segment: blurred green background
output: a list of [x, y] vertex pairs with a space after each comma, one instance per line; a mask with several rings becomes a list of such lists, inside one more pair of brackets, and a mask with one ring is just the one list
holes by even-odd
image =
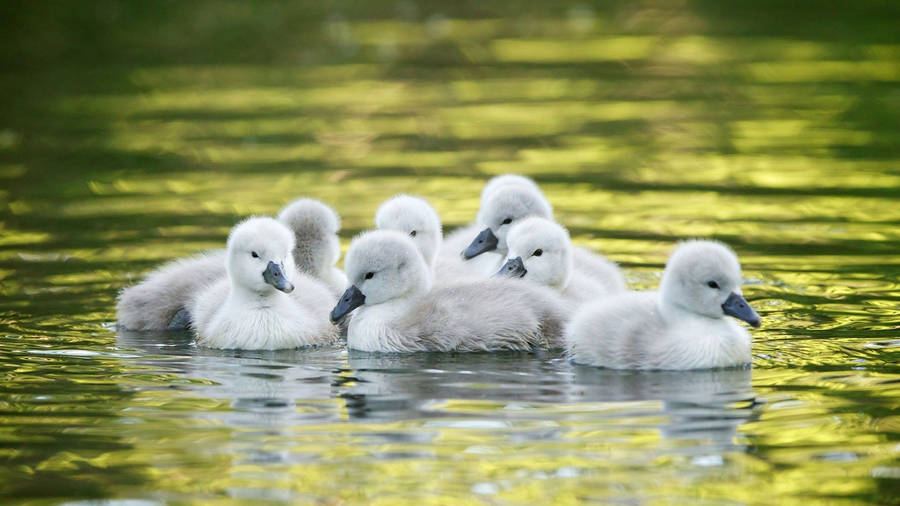
[[[223, 449], [241, 433], [250, 446], [265, 445], [266, 437], [199, 423], [208, 411], [243, 414], [240, 396], [205, 390], [211, 373], [163, 361], [149, 364], [112, 330], [115, 293], [163, 261], [222, 244], [232, 223], [249, 214], [271, 214], [300, 194], [319, 198], [334, 206], [344, 219], [343, 242], [370, 226], [377, 204], [399, 191], [428, 196], [449, 229], [474, 219], [480, 187], [492, 175], [508, 172], [530, 175], [540, 183], [575, 240], [623, 264], [633, 288], [652, 288], [673, 242], [688, 237], [715, 237], [732, 245], [743, 259], [748, 297], [765, 319], [755, 334], [752, 389], [765, 407], [739, 428], [741, 449], [727, 454], [721, 472], [701, 473], [675, 449], [634, 427], [630, 404], [537, 403], [521, 412], [571, 428], [561, 440], [506, 447], [483, 467], [463, 451], [484, 433], [463, 426], [441, 433], [440, 440], [387, 445], [389, 450], [437, 450], [437, 458], [383, 459], [356, 446], [369, 430], [419, 434], [428, 422], [406, 412], [378, 426], [347, 427], [342, 395], [354, 392], [354, 364], [338, 353], [316, 361], [327, 395], [291, 412], [335, 416], [317, 428], [285, 435], [279, 445], [311, 444], [316, 460], [278, 464], [280, 488], [311, 494], [284, 499], [342, 503], [455, 503], [469, 496], [481, 473], [501, 479], [499, 502], [561, 503], [598, 497], [653, 502], [661, 497], [759, 503], [844, 502], [897, 503], [900, 303], [900, 1], [767, 1], [441, 2], [404, 0], [388, 2], [176, 2], [4, 2], [0, 9], [0, 444], [2, 496], [17, 498], [145, 497], [135, 491], [158, 490], [157, 499], [224, 498], [243, 485], [270, 491], [267, 464], [247, 464], [258, 478], [235, 479], [244, 447], [211, 454], [189, 450], [195, 439]], [[503, 406], [455, 400], [491, 394], [491, 385], [450, 392], [435, 389], [441, 416], [506, 417]], [[526, 473], [538, 463], [550, 471], [577, 467], [537, 486]], [[599, 426], [569, 418], [571, 411], [615, 413]], [[541, 358], [521, 358], [541, 391]], [[559, 375], [572, 374], [563, 360], [556, 360]], [[199, 351], [178, 349], [189, 363]], [[479, 361], [487, 371], [504, 363]], [[281, 362], [316, 360], [292, 355]]]

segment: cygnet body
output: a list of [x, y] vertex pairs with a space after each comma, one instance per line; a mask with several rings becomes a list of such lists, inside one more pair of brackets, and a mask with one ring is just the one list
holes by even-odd
[[760, 318], [741, 295], [741, 269], [736, 255], [725, 245], [710, 241], [689, 241], [679, 245], [671, 256], [664, 271], [659, 292], [631, 292], [581, 307], [567, 326], [565, 336], [567, 352], [574, 362], [618, 369], [660, 369], [679, 370], [727, 367], [748, 364], [751, 360], [751, 338], [747, 330], [728, 316], [743, 320], [755, 327], [760, 326]]
[[350, 286], [331, 313], [332, 321], [339, 321], [355, 310], [348, 329], [347, 342], [350, 349], [375, 352], [531, 350], [535, 348], [558, 346], [561, 327], [568, 317], [568, 311], [556, 293], [529, 284], [505, 279], [484, 279], [473, 282], [446, 285], [432, 289], [431, 276], [423, 259], [408, 236], [400, 232], [377, 230], [358, 236], [352, 243], [345, 260]]
[[[185, 329], [190, 325], [191, 317], [185, 307], [200, 288], [226, 277], [225, 250], [211, 250], [185, 259], [178, 259], [167, 263], [153, 271], [138, 284], [124, 289], [120, 294], [117, 303], [117, 319], [119, 327], [132, 330], [144, 330]], [[293, 230], [295, 238], [294, 264], [298, 270], [324, 281], [330, 288], [334, 296], [340, 295], [346, 287], [346, 276], [334, 266], [340, 254], [340, 245], [336, 234], [340, 228], [340, 219], [332, 209], [319, 201], [304, 198], [294, 201], [281, 211], [279, 220]]]
[[117, 323], [120, 328], [139, 331], [184, 329], [189, 325], [189, 319], [185, 307], [198, 289], [225, 277], [225, 250], [211, 250], [188, 258], [171, 261], [153, 271], [141, 282], [122, 291], [117, 299]]
[[299, 271], [324, 281], [337, 296], [347, 287], [345, 273], [335, 266], [340, 256], [340, 244], [338, 236], [341, 226], [340, 217], [332, 208], [317, 200], [308, 198], [302, 198], [292, 202], [283, 208], [277, 218], [294, 233], [296, 245], [293, 252], [294, 262]]
[[294, 236], [288, 228], [272, 218], [258, 217], [249, 219], [235, 226], [228, 239], [226, 257], [227, 277], [200, 291], [188, 305], [198, 344], [215, 348], [266, 350], [282, 349], [329, 343], [337, 338], [336, 328], [329, 323], [326, 310], [334, 298], [326, 285], [313, 277], [297, 272], [293, 263]]
[[505, 277], [520, 278], [558, 290], [571, 306], [575, 307], [585, 302], [598, 300], [607, 296], [624, 291], [624, 279], [617, 265], [604, 258], [608, 268], [601, 279], [584, 276], [573, 276], [573, 247], [567, 230], [555, 222], [541, 217], [530, 217], [514, 222], [507, 236], [507, 261], [497, 274]]

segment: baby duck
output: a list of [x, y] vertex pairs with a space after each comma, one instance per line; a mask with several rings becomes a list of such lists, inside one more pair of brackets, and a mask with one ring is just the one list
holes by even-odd
[[535, 348], [556, 346], [568, 312], [557, 294], [526, 283], [503, 279], [484, 279], [474, 282], [443, 286], [432, 289], [432, 278], [424, 260], [408, 235], [395, 231], [378, 230], [365, 233], [354, 239], [344, 261], [351, 284], [331, 313], [331, 321], [339, 322], [352, 311], [357, 310], [349, 324], [347, 342], [350, 349], [374, 352], [461, 351], [531, 350]]
[[751, 360], [751, 337], [745, 329], [725, 316], [731, 316], [744, 321], [754, 327], [760, 327], [760, 318], [742, 296], [740, 286], [742, 281], [740, 263], [730, 248], [718, 242], [696, 240], [682, 243], [673, 252], [664, 270], [659, 292], [631, 292], [582, 307], [574, 316], [564, 332], [567, 351], [573, 362], [619, 369], [657, 369], [680, 370], [727, 367], [748, 364]]
[[268, 217], [254, 217], [241, 222], [233, 228], [227, 242], [226, 257], [227, 277], [199, 291], [188, 306], [198, 343], [209, 347], [227, 349], [273, 350], [329, 343], [337, 338], [336, 328], [327, 320], [327, 309], [334, 300], [327, 286], [313, 277], [295, 271], [292, 253], [294, 246], [294, 234], [280, 222]]
[[506, 277], [521, 278], [556, 289], [574, 307], [588, 301], [596, 300], [625, 290], [624, 279], [620, 270], [616, 264], [604, 258], [606, 270], [600, 279], [584, 276], [572, 276], [573, 266], [573, 249], [568, 231], [556, 222], [541, 217], [529, 217], [518, 221], [512, 225], [507, 236], [507, 246], [508, 250], [506, 263], [496, 275]]
[[290, 203], [282, 209], [277, 219], [294, 232], [296, 246], [293, 252], [294, 262], [298, 270], [324, 281], [336, 295], [341, 294], [346, 287], [347, 280], [345, 274], [335, 266], [341, 251], [338, 236], [341, 226], [340, 218], [334, 210], [320, 201], [309, 198], [301, 198]]

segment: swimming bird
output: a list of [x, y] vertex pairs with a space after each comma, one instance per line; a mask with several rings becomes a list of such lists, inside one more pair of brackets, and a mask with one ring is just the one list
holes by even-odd
[[673, 252], [665, 268], [658, 292], [630, 292], [581, 307], [566, 327], [565, 338], [567, 352], [573, 362], [619, 369], [658, 369], [681, 370], [726, 367], [747, 364], [751, 362], [751, 338], [747, 330], [727, 316], [742, 320], [754, 327], [760, 327], [760, 317], [744, 299], [741, 290], [741, 269], [737, 257], [731, 249], [719, 242], [695, 240], [682, 243]]
[[[185, 259], [173, 260], [151, 272], [144, 280], [133, 286], [123, 289], [117, 300], [117, 321], [120, 328], [132, 330], [174, 330], [187, 328], [190, 324], [190, 316], [186, 309], [186, 305], [199, 288], [226, 276], [225, 250], [210, 250]], [[303, 198], [292, 202], [281, 211], [279, 219], [294, 231], [296, 247], [294, 253], [295, 264], [299, 270], [325, 281], [330, 287], [335, 296], [340, 295], [346, 287], [346, 278], [342, 271], [333, 266], [340, 254], [340, 245], [336, 235], [340, 227], [339, 217], [330, 207], [316, 200]]]
[[535, 216], [552, 219], [552, 209], [549, 203], [540, 192], [524, 185], [505, 185], [488, 194], [485, 202], [479, 209], [476, 221], [483, 229], [471, 242], [461, 254], [464, 259], [475, 266], [475, 270], [485, 275], [493, 275], [502, 264], [507, 254], [506, 237], [513, 222], [529, 216]]
[[557, 346], [561, 328], [568, 316], [568, 311], [556, 293], [529, 284], [506, 279], [483, 279], [471, 282], [432, 287], [431, 275], [426, 264], [408, 235], [395, 231], [378, 230], [365, 233], [354, 239], [345, 259], [350, 286], [331, 313], [332, 322], [338, 322], [355, 310], [348, 329], [347, 342], [350, 349], [375, 352], [530, 350], [536, 348]]
[[[469, 245], [472, 241], [485, 227], [476, 221], [470, 224], [456, 229], [445, 236], [440, 254], [443, 260], [459, 260], [461, 254]], [[479, 209], [484, 208], [490, 197], [494, 192], [502, 188], [512, 186], [520, 186], [537, 193], [544, 197], [539, 187], [533, 180], [527, 177], [515, 174], [503, 174], [492, 178], [485, 184], [480, 195]], [[465, 263], [467, 269], [482, 275], [493, 274], [491, 270], [495, 263], [503, 259], [492, 254], [486, 253], [479, 257], [468, 259]]]
[[277, 219], [294, 232], [296, 246], [293, 251], [294, 262], [298, 270], [324, 281], [337, 296], [347, 287], [345, 273], [335, 266], [340, 256], [340, 243], [337, 235], [341, 227], [340, 217], [333, 209], [322, 202], [311, 198], [301, 198], [290, 203], [282, 209]]
[[407, 234], [413, 242], [430, 269], [434, 269], [436, 259], [442, 240], [441, 220], [432, 206], [424, 198], [401, 194], [390, 199], [381, 204], [375, 213], [375, 224], [377, 229], [384, 230], [395, 230]]
[[337, 330], [328, 320], [328, 309], [335, 299], [326, 285], [313, 277], [296, 271], [292, 253], [294, 249], [294, 235], [285, 225], [274, 219], [266, 217], [254, 217], [241, 222], [233, 228], [227, 242], [226, 255], [227, 277], [199, 291], [186, 308], [192, 316], [192, 325], [199, 345], [216, 348], [233, 349], [274, 350], [329, 343], [337, 339]]
[[518, 221], [512, 225], [507, 236], [507, 260], [503, 267], [497, 272], [498, 276], [522, 278], [559, 291], [572, 308], [588, 301], [593, 301], [625, 290], [624, 277], [616, 264], [601, 257], [605, 264], [605, 271], [599, 279], [587, 276], [573, 276], [573, 248], [568, 231], [556, 222], [543, 218], [532, 216]]
[[[506, 236], [513, 225], [519, 220], [532, 216], [541, 217], [550, 220], [554, 219], [551, 205], [534, 181], [522, 176], [508, 174], [492, 179], [482, 193], [483, 201], [478, 213], [477, 223], [485, 227], [464, 250], [463, 255], [467, 262], [478, 262], [473, 269], [488, 274], [495, 274], [507, 257]], [[573, 246], [572, 254], [575, 277], [590, 277], [616, 291], [625, 290], [625, 282], [617, 268], [613, 268], [605, 257], [583, 247]], [[479, 260], [487, 255], [488, 259]]]

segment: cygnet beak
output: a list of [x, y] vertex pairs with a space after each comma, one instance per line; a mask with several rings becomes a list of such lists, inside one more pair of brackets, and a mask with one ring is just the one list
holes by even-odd
[[744, 321], [756, 329], [761, 326], [761, 318], [740, 294], [732, 292], [722, 305], [724, 313]]
[[485, 252], [496, 250], [498, 243], [498, 238], [493, 233], [490, 228], [487, 228], [480, 233], [479, 233], [463, 253], [463, 258], [468, 260], [477, 256]]
[[285, 293], [291, 293], [294, 289], [294, 285], [288, 281], [281, 267], [274, 262], [270, 261], [267, 266], [266, 270], [263, 273], [263, 278], [266, 283], [271, 285], [275, 288]]
[[528, 272], [521, 257], [517, 257], [508, 260], [494, 276], [495, 277], [522, 278]]
[[330, 315], [330, 319], [332, 323], [339, 323], [345, 316], [358, 307], [365, 304], [365, 296], [355, 285], [351, 285], [340, 298], [337, 304], [332, 311]]

